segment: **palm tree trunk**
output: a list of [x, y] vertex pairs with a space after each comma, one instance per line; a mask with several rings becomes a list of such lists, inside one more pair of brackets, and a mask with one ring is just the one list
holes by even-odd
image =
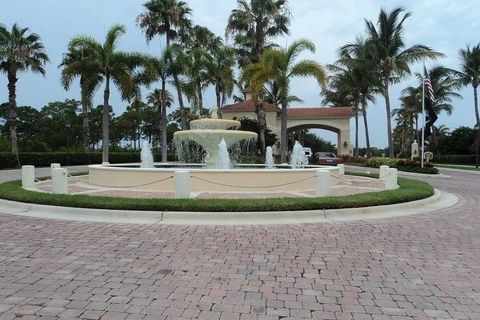
[[109, 162], [109, 98], [110, 92], [109, 88], [110, 84], [110, 77], [108, 74], [106, 77], [106, 83], [104, 93], [104, 100], [102, 118], [102, 130], [103, 134], [102, 145], [103, 152], [102, 153], [102, 162]]
[[474, 103], [475, 111], [476, 121], [478, 125], [480, 122], [480, 117], [478, 107], [478, 99], [477, 90], [477, 86], [475, 86], [473, 87], [474, 91]]
[[167, 130], [166, 113], [166, 104], [164, 100], [165, 96], [165, 92], [166, 82], [165, 80], [162, 80], [162, 89], [160, 93], [160, 102], [161, 120], [160, 118], [161, 124], [161, 161], [163, 162], [167, 162], [167, 135], [166, 128]]
[[358, 139], [359, 141], [359, 133], [358, 135], [359, 127], [358, 110], [359, 112], [358, 104], [355, 109], [355, 145], [354, 156], [357, 157], [358, 157], [359, 152], [358, 151], [359, 144]]
[[10, 128], [11, 140], [11, 153], [16, 156], [17, 162], [19, 166], [20, 164], [18, 153], [17, 138], [17, 120], [16, 89], [16, 83], [18, 79], [15, 72], [9, 71], [7, 75], [8, 79], [9, 103], [9, 110], [8, 115]]
[[388, 77], [384, 77], [384, 96], [386, 105], [387, 121], [387, 136], [388, 142], [389, 156], [390, 158], [394, 158], [394, 149], [392, 136], [391, 115], [391, 110], [389, 94], [389, 81]]
[[220, 84], [219, 80], [216, 80], [215, 86], [215, 90], [217, 106], [217, 115], [220, 120], [222, 118], [221, 101], [221, 91]]
[[262, 157], [265, 153], [266, 144], [265, 137], [266, 124], [265, 115], [265, 111], [263, 108], [263, 103], [258, 96], [254, 98], [255, 104], [255, 108], [257, 116], [259, 127], [259, 137], [258, 137], [260, 148], [260, 154]]
[[187, 116], [185, 110], [182, 93], [180, 81], [177, 74], [173, 74], [174, 81], [174, 85], [176, 89], [179, 106], [180, 115], [181, 121], [181, 129], [186, 131], [187, 127]]
[[371, 153], [370, 143], [369, 134], [368, 124], [367, 115], [367, 107], [365, 102], [364, 101], [362, 106], [363, 112], [363, 116], [365, 132], [366, 140], [367, 156], [370, 157]]
[[203, 97], [201, 85], [200, 81], [197, 81], [196, 85], [197, 85], [198, 104], [199, 111], [199, 115], [201, 115], [203, 110]]
[[286, 161], [287, 145], [288, 147], [287, 136], [287, 113], [288, 103], [287, 99], [283, 98], [281, 101], [281, 107], [282, 105], [281, 114], [281, 151], [281, 163], [285, 163]]
[[89, 146], [89, 119], [88, 115], [89, 109], [89, 105], [87, 99], [87, 97], [86, 87], [85, 81], [83, 77], [80, 79], [81, 93], [81, 97], [83, 124], [82, 122], [83, 134], [83, 143], [85, 152], [88, 152]]

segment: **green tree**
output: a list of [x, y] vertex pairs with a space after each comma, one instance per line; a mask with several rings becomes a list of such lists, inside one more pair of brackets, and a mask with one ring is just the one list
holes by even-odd
[[315, 52], [315, 46], [310, 40], [301, 39], [293, 42], [287, 49], [270, 49], [264, 52], [262, 59], [259, 63], [247, 66], [244, 71], [244, 76], [251, 80], [252, 89], [256, 92], [263, 91], [265, 84], [269, 81], [273, 81], [277, 85], [281, 102], [281, 163], [286, 162], [287, 142], [287, 117], [288, 99], [290, 96], [290, 83], [292, 78], [299, 77], [314, 77], [323, 88], [326, 82], [326, 75], [322, 66], [314, 60], [307, 60], [295, 61], [302, 52], [306, 50], [311, 52]]
[[211, 55], [207, 56], [207, 67], [209, 76], [210, 76], [215, 87], [216, 103], [218, 117], [222, 118], [222, 108], [227, 98], [231, 96], [232, 94], [235, 81], [233, 68], [235, 65], [235, 57], [233, 49], [225, 45], [221, 45], [211, 51]]
[[3, 27], [0, 30], [0, 71], [7, 73], [9, 98], [9, 114], [11, 141], [11, 152], [16, 155], [18, 161], [17, 132], [17, 98], [17, 89], [18, 73], [29, 70], [44, 75], [45, 71], [44, 66], [49, 60], [42, 42], [40, 36], [35, 33], [31, 33], [28, 28], [21, 28], [15, 23], [10, 31]]
[[382, 82], [381, 91], [385, 99], [386, 112], [387, 116], [387, 134], [389, 150], [389, 156], [394, 157], [391, 120], [391, 107], [389, 91], [390, 85], [395, 83], [407, 74], [410, 74], [410, 64], [427, 59], [434, 59], [443, 55], [424, 45], [416, 44], [407, 48], [404, 41], [404, 22], [412, 15], [399, 7], [389, 12], [381, 8], [376, 25], [370, 21], [366, 21], [369, 46], [373, 51], [372, 57], [374, 57]]
[[94, 77], [99, 77], [105, 84], [103, 97], [102, 128], [102, 146], [103, 150], [102, 157], [102, 162], [108, 162], [109, 158], [109, 130], [110, 112], [109, 108], [110, 88], [111, 82], [118, 88], [123, 99], [128, 99], [137, 94], [138, 88], [134, 80], [134, 68], [144, 63], [144, 58], [141, 54], [128, 53], [118, 50], [118, 43], [120, 36], [124, 34], [126, 30], [124, 26], [120, 25], [114, 25], [108, 30], [106, 38], [103, 44], [88, 36], [80, 36], [73, 38], [68, 45], [83, 51], [88, 52], [91, 57], [90, 61], [92, 70], [94, 70]]
[[96, 71], [96, 67], [95, 63], [92, 59], [94, 56], [93, 52], [89, 52], [84, 48], [78, 48], [72, 45], [68, 45], [68, 52], [64, 54], [62, 62], [59, 67], [62, 67], [61, 78], [61, 83], [65, 90], [69, 90], [74, 79], [79, 78], [81, 93], [80, 92], [81, 99], [83, 123], [83, 144], [86, 152], [88, 150], [90, 142], [89, 133], [89, 112], [91, 107], [93, 94], [101, 83], [102, 78]]
[[[239, 64], [242, 68], [251, 63], [258, 63], [261, 59], [264, 50], [272, 46], [271, 40], [282, 35], [288, 34], [288, 28], [291, 19], [291, 15], [286, 0], [237, 0], [237, 8], [232, 10], [229, 17], [226, 29], [226, 35], [233, 35], [237, 50], [239, 60]], [[262, 154], [265, 152], [265, 131], [267, 127], [263, 105], [263, 92], [257, 92], [253, 94], [258, 122], [260, 127], [259, 134], [260, 149]]]
[[[356, 97], [355, 105], [356, 124], [358, 129], [358, 112], [362, 113], [365, 131], [366, 145], [367, 154], [370, 155], [370, 145], [369, 130], [367, 116], [367, 107], [369, 102], [375, 102], [375, 93], [378, 93], [381, 85], [376, 68], [375, 61], [374, 50], [371, 50], [369, 42], [365, 39], [361, 38], [357, 38], [353, 44], [340, 48], [339, 52], [340, 56], [335, 65], [344, 75], [343, 79], [346, 85], [351, 91], [350, 95]], [[359, 152], [358, 145], [358, 130], [357, 128], [356, 139], [356, 155], [358, 156]]]
[[[156, 35], [165, 35], [166, 49], [170, 49], [171, 42], [177, 40], [184, 42], [188, 39], [192, 21], [188, 18], [191, 14], [191, 10], [186, 2], [175, 0], [151, 0], [144, 4], [146, 11], [137, 17], [137, 24], [144, 30], [147, 41], [151, 41]], [[180, 111], [182, 118], [182, 129], [186, 129], [186, 120], [184, 114], [184, 104], [182, 94], [182, 84], [180, 79], [180, 75], [183, 71], [183, 62], [179, 61], [172, 70], [173, 81], [176, 88]], [[179, 45], [177, 49], [170, 51], [169, 59], [172, 65], [182, 53]]]
[[480, 82], [480, 43], [471, 48], [467, 45], [466, 49], [459, 50], [459, 54], [462, 65], [461, 66], [461, 70], [457, 71], [456, 75], [459, 79], [459, 83], [464, 86], [471, 85], [473, 89], [474, 95], [474, 108], [477, 125], [480, 123], [480, 119], [478, 105], [478, 96], [477, 89]]

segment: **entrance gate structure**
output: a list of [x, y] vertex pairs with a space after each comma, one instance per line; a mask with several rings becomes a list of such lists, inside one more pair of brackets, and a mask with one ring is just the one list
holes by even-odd
[[[299, 129], [322, 129], [337, 133], [337, 153], [340, 155], [350, 155], [352, 151], [350, 140], [350, 120], [354, 115], [351, 107], [305, 107], [299, 108], [293, 107], [289, 107], [287, 111], [287, 130], [291, 131]], [[224, 119], [240, 119], [244, 117], [252, 119], [257, 119], [255, 108], [255, 104], [253, 100], [246, 100], [241, 102], [224, 106], [222, 112]], [[280, 113], [281, 109], [274, 105], [267, 103], [263, 103], [263, 109], [265, 112], [265, 116], [267, 127], [280, 137], [280, 132], [281, 124]]]

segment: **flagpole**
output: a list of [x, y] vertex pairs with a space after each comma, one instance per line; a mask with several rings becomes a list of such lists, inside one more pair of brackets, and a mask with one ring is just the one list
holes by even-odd
[[[421, 166], [423, 169], [424, 165], [424, 154], [425, 126], [425, 76], [426, 75], [422, 76], [422, 115], [423, 121], [422, 132], [421, 151]], [[425, 70], [425, 65], [424, 68]]]

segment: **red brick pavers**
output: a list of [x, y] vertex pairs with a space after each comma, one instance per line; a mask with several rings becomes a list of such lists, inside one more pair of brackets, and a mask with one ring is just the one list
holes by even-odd
[[345, 223], [278, 226], [240, 226], [234, 227], [202, 226], [128, 225], [67, 222], [0, 215], [0, 319], [356, 319], [403, 319], [480, 319], [480, 270], [479, 199], [480, 175], [448, 172], [452, 179], [430, 179], [434, 185], [444, 190], [460, 194], [460, 204], [438, 213], [396, 218]]

